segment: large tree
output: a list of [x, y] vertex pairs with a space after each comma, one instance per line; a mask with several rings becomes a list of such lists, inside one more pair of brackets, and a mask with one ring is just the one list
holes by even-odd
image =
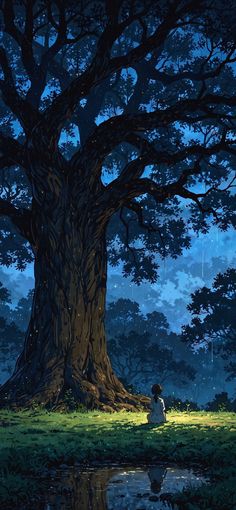
[[125, 274], [130, 274], [139, 285], [144, 277], [152, 282], [156, 280], [158, 267], [156, 254], [177, 256], [190, 242], [189, 229], [208, 231], [210, 221], [225, 229], [232, 221], [233, 196], [229, 193], [233, 182], [232, 170], [235, 156], [234, 138], [236, 105], [234, 65], [235, 57], [235, 1], [209, 0], [92, 0], [1, 0], [0, 7], [2, 33], [0, 55], [1, 73], [0, 86], [2, 102], [0, 147], [1, 151], [2, 191], [0, 200], [2, 261], [7, 264], [15, 263], [22, 269], [22, 253], [26, 262], [34, 259], [35, 273], [35, 290], [31, 316], [23, 351], [17, 362], [13, 377], [1, 388], [0, 399], [10, 405], [25, 405], [35, 401], [56, 404], [62, 400], [65, 392], [70, 389], [76, 399], [90, 407], [113, 408], [136, 405], [143, 399], [128, 394], [113, 372], [107, 355], [104, 326], [104, 314], [107, 272], [107, 252], [115, 265], [123, 261]]

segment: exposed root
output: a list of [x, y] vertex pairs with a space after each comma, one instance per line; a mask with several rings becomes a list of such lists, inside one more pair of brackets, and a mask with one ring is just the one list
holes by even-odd
[[113, 383], [105, 381], [98, 381], [96, 385], [85, 379], [73, 380], [73, 384], [69, 386], [60, 380], [53, 378], [45, 384], [41, 382], [35, 389], [33, 384], [29, 385], [20, 384], [21, 378], [17, 381], [17, 375], [15, 375], [0, 388], [0, 407], [8, 407], [14, 409], [30, 408], [38, 406], [54, 410], [75, 410], [82, 406], [90, 410], [95, 409], [106, 412], [111, 412], [118, 411], [123, 409], [129, 411], [149, 410], [150, 398], [143, 395], [134, 395], [129, 393], [123, 386], [117, 378], [114, 379]]

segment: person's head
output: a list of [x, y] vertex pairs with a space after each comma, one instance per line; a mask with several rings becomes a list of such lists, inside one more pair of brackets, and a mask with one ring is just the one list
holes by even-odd
[[152, 492], [156, 494], [157, 494], [161, 491], [162, 485], [159, 481], [153, 480], [150, 487]]
[[154, 384], [152, 387], [152, 392], [154, 396], [158, 396], [161, 395], [161, 394], [163, 390], [162, 386], [159, 384]]

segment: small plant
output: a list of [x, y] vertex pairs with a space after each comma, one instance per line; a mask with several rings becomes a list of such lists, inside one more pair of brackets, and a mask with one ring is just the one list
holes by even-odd
[[88, 412], [86, 407], [81, 403], [78, 402], [74, 396], [72, 389], [69, 389], [65, 392], [63, 400], [66, 407], [66, 410], [71, 411], [76, 411], [81, 413], [85, 413]]
[[89, 412], [87, 408], [81, 403], [77, 403], [76, 411], [80, 413], [87, 413]]
[[77, 407], [78, 404], [73, 394], [73, 393], [72, 389], [69, 389], [65, 392], [63, 400], [68, 410], [73, 411], [75, 411]]
[[168, 397], [164, 397], [164, 399], [167, 411], [169, 410], [180, 411], [185, 411], [190, 412], [199, 410], [197, 403], [187, 400], [184, 401], [179, 398], [178, 398], [171, 396], [166, 396]]
[[33, 400], [31, 405], [31, 409], [34, 411], [39, 412], [45, 412], [46, 410], [45, 406], [42, 402], [38, 402]]

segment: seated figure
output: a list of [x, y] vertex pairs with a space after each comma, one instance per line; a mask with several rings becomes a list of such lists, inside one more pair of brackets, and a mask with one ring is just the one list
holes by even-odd
[[152, 387], [152, 393], [153, 395], [151, 399], [151, 412], [147, 415], [148, 423], [161, 424], [166, 422], [166, 416], [165, 405], [163, 400], [160, 396], [162, 392], [162, 388], [160, 384], [154, 384]]

